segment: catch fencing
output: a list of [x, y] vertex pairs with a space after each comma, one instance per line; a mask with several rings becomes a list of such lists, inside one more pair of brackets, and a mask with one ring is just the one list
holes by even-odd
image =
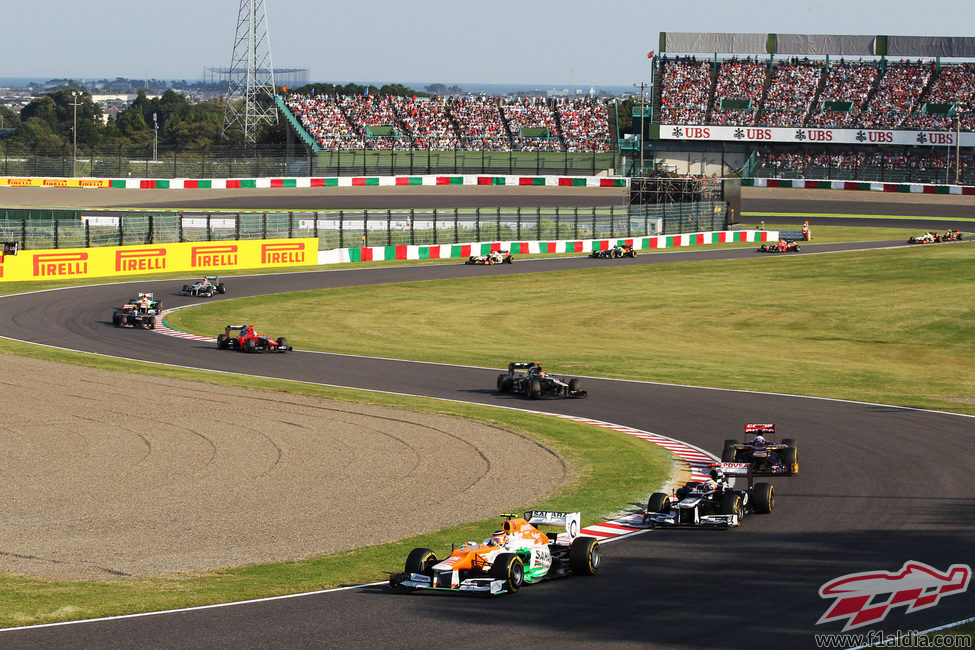
[[201, 212], [81, 210], [0, 210], [0, 241], [16, 242], [25, 250], [152, 244], [156, 243], [318, 237], [320, 250], [387, 245], [415, 245], [494, 241], [544, 241], [636, 237], [722, 230], [726, 227], [727, 203], [720, 201], [703, 201], [691, 203], [573, 208], [503, 208], [404, 210], [346, 210], [291, 212]]

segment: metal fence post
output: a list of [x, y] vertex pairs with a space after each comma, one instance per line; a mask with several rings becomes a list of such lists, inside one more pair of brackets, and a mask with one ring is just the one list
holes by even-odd
[[212, 214], [207, 212], [206, 223], [207, 241], [213, 241], [212, 230]]
[[522, 240], [522, 226], [521, 209], [520, 205], [517, 209], [517, 229], [516, 236], [517, 234], [517, 239]]
[[[239, 211], [235, 217], [235, 240], [240, 240], [241, 239], [240, 235], [241, 231], [241, 219]], [[180, 219], [181, 224], [183, 219]]]
[[560, 211], [559, 207], [556, 207], [556, 217], [555, 222], [556, 226], [555, 233], [555, 239], [557, 240], [561, 239], [560, 230]]
[[[262, 239], [267, 239], [267, 212], [262, 213]], [[209, 230], [209, 214], [208, 216], [208, 232]]]
[[289, 239], [294, 237], [294, 213], [291, 211], [288, 212], [289, 218]]
[[459, 217], [458, 208], [453, 208], [454, 216], [454, 243], [459, 243]]
[[124, 245], [124, 215], [119, 215], [119, 225], [118, 232], [119, 242], [118, 240], [119, 245]]
[[21, 244], [20, 248], [26, 250], [27, 248], [27, 219], [21, 221]]
[[318, 212], [316, 211], [312, 213], [314, 221], [313, 230], [315, 238], [319, 238]]
[[411, 245], [415, 244], [415, 211], [412, 207], [410, 210], [410, 243]]
[[501, 238], [501, 207], [497, 208], [496, 235], [496, 237], [500, 242]]
[[433, 210], [433, 244], [438, 244], [438, 211], [435, 207]]
[[344, 210], [339, 210], [339, 248], [344, 248]]
[[480, 211], [479, 207], [475, 209], [475, 239], [477, 242], [481, 242], [481, 232]]
[[56, 219], [54, 221], [53, 235], [54, 233], [54, 247], [55, 249], [59, 248], [59, 226], [60, 220]]
[[578, 207], [574, 207], [574, 223], [573, 232], [574, 230], [573, 239], [579, 239], [578, 218]]
[[363, 246], [368, 248], [368, 210], [364, 208], [363, 213], [363, 233], [362, 238]]
[[596, 221], [596, 209], [594, 205], [592, 208], [592, 238], [595, 239], [597, 238]]
[[391, 228], [391, 210], [387, 208], [386, 212], [387, 220], [387, 239], [386, 246], [392, 245]]
[[148, 218], [148, 226], [145, 244], [152, 244], [154, 240], [154, 215], [149, 213]]
[[84, 222], [85, 226], [85, 247], [87, 248], [91, 246], [90, 227], [90, 221], [87, 220]]

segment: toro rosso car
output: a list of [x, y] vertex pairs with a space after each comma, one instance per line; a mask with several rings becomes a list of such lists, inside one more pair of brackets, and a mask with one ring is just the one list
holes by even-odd
[[772, 244], [763, 244], [756, 250], [759, 252], [773, 253], [788, 252], [797, 252], [800, 250], [799, 245], [796, 241], [788, 240], [784, 240], [784, 239]]
[[[601, 562], [597, 538], [578, 535], [580, 527], [580, 513], [529, 511], [522, 517], [507, 513], [501, 528], [481, 542], [469, 541], [453, 549], [448, 557], [440, 560], [430, 548], [415, 548], [407, 558], [404, 572], [391, 575], [389, 584], [392, 589], [416, 590], [421, 589], [477, 593], [493, 595], [517, 592], [522, 586], [569, 575], [595, 575]], [[539, 525], [564, 526], [564, 532], [541, 532]]]
[[159, 314], [161, 309], [161, 302], [154, 299], [152, 293], [144, 293], [140, 292], [136, 298], [115, 309], [112, 320], [115, 327], [140, 327], [150, 329], [155, 329], [156, 323], [156, 318]]
[[[659, 528], [690, 526], [728, 528], [741, 525], [743, 517], [748, 513], [768, 514], [772, 511], [774, 503], [774, 489], [770, 483], [754, 483], [747, 463], [721, 463], [712, 465], [709, 480], [702, 482], [688, 482], [672, 495], [660, 492], [650, 495], [644, 517], [644, 523]], [[727, 476], [747, 476], [749, 486], [745, 490], [733, 488], [727, 480]]]
[[636, 258], [636, 251], [631, 245], [621, 244], [604, 250], [595, 251], [589, 255], [590, 258], [605, 259], [615, 259], [625, 257]]
[[507, 373], [499, 375], [497, 379], [497, 390], [502, 393], [513, 393], [522, 394], [533, 399], [538, 399], [544, 397], [557, 397], [582, 398], [587, 396], [587, 391], [582, 389], [581, 382], [578, 378], [569, 379], [544, 372], [540, 364], [536, 362], [511, 362]]
[[[226, 325], [225, 332], [217, 336], [217, 346], [221, 349], [229, 349], [247, 352], [263, 351], [270, 352], [284, 352], [294, 350], [288, 344], [286, 338], [282, 337], [275, 339], [263, 334], [257, 333], [252, 325]], [[236, 329], [236, 336], [232, 335]]]
[[203, 279], [191, 285], [184, 284], [179, 295], [202, 297], [211, 297], [216, 294], [226, 294], [226, 289], [225, 284], [220, 282], [216, 276], [205, 276]]
[[488, 255], [470, 256], [465, 263], [471, 265], [475, 264], [482, 265], [507, 264], [513, 263], [514, 259], [509, 250], [502, 251], [493, 251]]
[[733, 439], [726, 440], [722, 454], [722, 461], [747, 463], [754, 475], [793, 475], [798, 473], [799, 469], [796, 440], [786, 437], [780, 442], [775, 441], [775, 424], [745, 424], [745, 440], [741, 442]]

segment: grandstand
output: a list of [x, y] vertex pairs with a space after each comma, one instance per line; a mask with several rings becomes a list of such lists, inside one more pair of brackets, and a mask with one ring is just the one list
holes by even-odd
[[975, 138], [975, 38], [963, 37], [761, 34], [661, 33], [658, 54], [652, 58], [651, 113], [660, 118], [648, 127], [657, 167], [683, 174], [715, 173], [704, 162], [721, 157], [720, 175], [741, 167], [743, 173], [815, 178], [850, 178], [899, 182], [974, 182], [971, 151]]

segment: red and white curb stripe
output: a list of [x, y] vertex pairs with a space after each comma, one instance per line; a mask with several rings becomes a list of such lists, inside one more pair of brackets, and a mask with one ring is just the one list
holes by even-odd
[[[544, 413], [560, 418], [621, 432], [641, 438], [666, 449], [686, 463], [690, 467], [692, 481], [702, 481], [708, 478], [709, 468], [717, 459], [698, 448], [675, 439], [641, 430], [607, 422], [563, 414]], [[583, 528], [579, 533], [605, 540], [645, 530], [643, 523], [644, 510], [639, 510], [614, 520]], [[157, 325], [155, 332], [170, 336], [196, 341], [216, 343], [216, 338], [192, 334], [171, 328], [165, 325]], [[175, 310], [168, 310], [160, 313], [160, 320], [165, 322], [165, 316]]]
[[[557, 417], [594, 426], [610, 429], [632, 435], [662, 447], [685, 462], [690, 468], [692, 481], [703, 481], [709, 477], [709, 466], [717, 461], [717, 459], [698, 448], [675, 439], [633, 428], [597, 420], [561, 414], [550, 414]], [[642, 520], [645, 513], [642, 509], [614, 520], [583, 528], [580, 533], [604, 540], [646, 530]]]

